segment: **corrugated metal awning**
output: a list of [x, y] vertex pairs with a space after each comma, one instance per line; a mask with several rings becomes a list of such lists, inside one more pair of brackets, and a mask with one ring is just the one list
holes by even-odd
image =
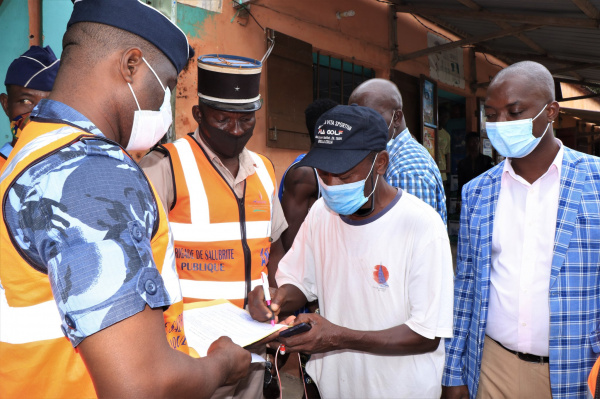
[[[459, 46], [471, 46], [478, 52], [490, 54], [510, 64], [522, 60], [538, 61], [549, 69], [557, 81], [600, 87], [600, 0], [409, 0], [383, 0], [395, 7], [396, 12], [407, 13], [427, 19], [458, 36], [461, 40], [407, 54], [398, 54], [395, 61], [400, 62]], [[478, 86], [484, 86], [488, 82], [478, 82]]]
[[580, 109], [574, 108], [560, 107], [560, 111], [568, 115], [576, 117], [586, 122], [590, 122], [595, 124], [600, 125], [600, 112], [596, 111]]

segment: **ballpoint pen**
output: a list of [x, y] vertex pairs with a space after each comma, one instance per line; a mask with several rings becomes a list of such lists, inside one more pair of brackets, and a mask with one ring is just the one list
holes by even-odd
[[267, 275], [263, 272], [261, 272], [263, 290], [264, 292], [265, 300], [267, 304], [267, 306], [271, 312], [271, 325], [273, 326], [275, 325], [275, 321], [274, 314], [271, 308], [271, 299], [270, 292]]

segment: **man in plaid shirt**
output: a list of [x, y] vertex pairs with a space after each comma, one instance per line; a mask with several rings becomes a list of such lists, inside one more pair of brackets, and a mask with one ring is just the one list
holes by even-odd
[[380, 113], [388, 125], [389, 137], [387, 148], [389, 155], [389, 166], [385, 176], [386, 181], [392, 186], [399, 187], [422, 200], [434, 208], [446, 224], [447, 220], [446, 199], [441, 175], [437, 165], [427, 150], [413, 138], [407, 127], [402, 109], [402, 97], [397, 87], [393, 82], [383, 79], [370, 79], [357, 87], [350, 96], [349, 103], [371, 108]]
[[489, 86], [485, 103], [487, 134], [497, 151], [508, 159], [465, 185], [463, 189], [454, 303], [454, 338], [446, 340], [446, 362], [442, 384], [444, 398], [584, 398], [587, 394], [586, 380], [600, 349], [600, 159], [567, 148], [553, 135], [552, 124], [559, 114], [559, 104], [555, 101], [553, 77], [541, 64], [526, 61], [512, 65], [498, 73]]

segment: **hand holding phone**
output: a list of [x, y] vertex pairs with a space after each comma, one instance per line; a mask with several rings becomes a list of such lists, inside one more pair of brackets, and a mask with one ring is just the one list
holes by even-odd
[[286, 338], [302, 333], [309, 331], [312, 327], [312, 325], [308, 323], [304, 322], [299, 324], [298, 324], [291, 327], [282, 331], [279, 333], [279, 337]]

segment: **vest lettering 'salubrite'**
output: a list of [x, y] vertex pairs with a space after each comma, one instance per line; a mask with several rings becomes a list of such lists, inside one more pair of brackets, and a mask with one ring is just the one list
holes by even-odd
[[[0, 263], [0, 360], [0, 392], [0, 397], [95, 397], [94, 387], [82, 359], [62, 333], [60, 316], [52, 294], [47, 275], [32, 268], [21, 256], [12, 243], [0, 207], [0, 245], [2, 256]], [[13, 156], [4, 167], [0, 178], [1, 192], [5, 193], [20, 173], [34, 162], [50, 153], [74, 142], [90, 134], [70, 126], [51, 123], [30, 122], [16, 146]], [[175, 263], [173, 240], [162, 204], [154, 191], [158, 203], [159, 221], [158, 228], [151, 241], [153, 256], [173, 303], [164, 314], [166, 333], [169, 344], [176, 349], [188, 354], [182, 320], [183, 304]]]
[[184, 302], [225, 298], [242, 307], [248, 289], [252, 289], [261, 283], [260, 273], [266, 269], [270, 247], [271, 222], [276, 183], [272, 165], [266, 158], [251, 152], [256, 172], [247, 178], [244, 199], [238, 199], [231, 188], [212, 164], [198, 143], [189, 135], [171, 144], [164, 145], [172, 160], [176, 195], [174, 208], [169, 212], [170, 225], [174, 235], [176, 260]]

